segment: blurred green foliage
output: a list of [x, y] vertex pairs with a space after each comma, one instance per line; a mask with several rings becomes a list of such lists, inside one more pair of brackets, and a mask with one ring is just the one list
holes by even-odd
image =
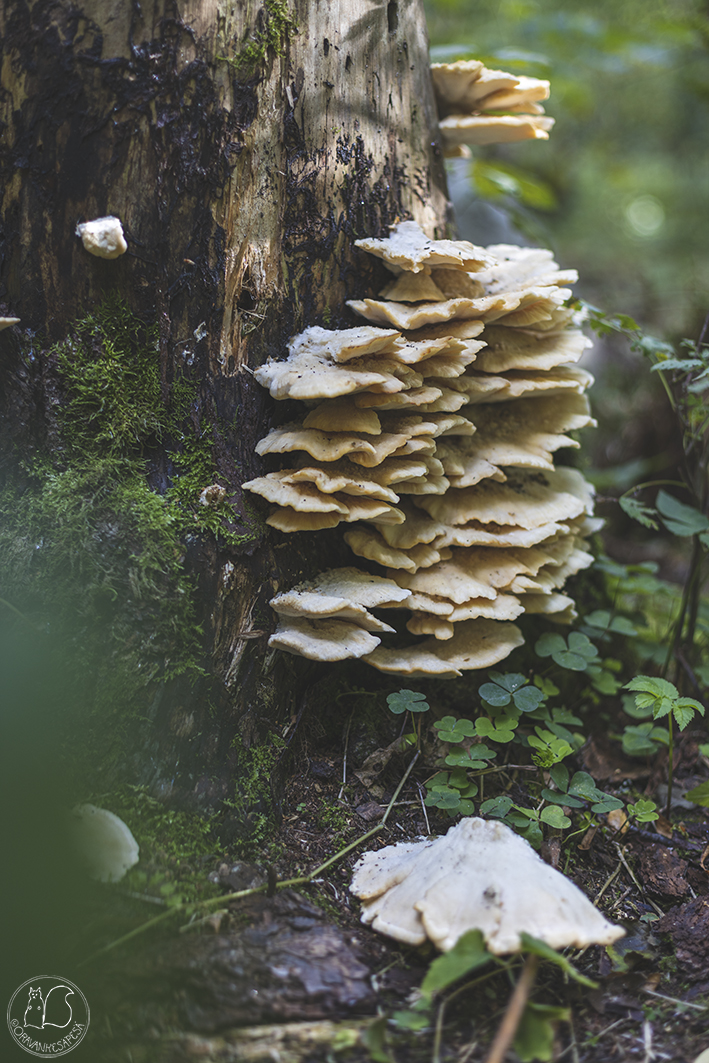
[[669, 336], [696, 335], [706, 310], [706, 291], [709, 286], [709, 244], [703, 219], [709, 215], [709, 23], [705, 6], [697, 0], [578, 0], [572, 6], [551, 0], [425, 0], [434, 60], [482, 57], [490, 66], [551, 79], [551, 97], [545, 107], [557, 122], [549, 140], [476, 149], [470, 175], [473, 192], [506, 209], [533, 242], [548, 242], [563, 265], [577, 267], [582, 278], [576, 290], [610, 309], [633, 313], [648, 326]]

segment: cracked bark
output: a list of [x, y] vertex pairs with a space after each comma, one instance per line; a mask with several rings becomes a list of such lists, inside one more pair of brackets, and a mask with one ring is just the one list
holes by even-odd
[[[273, 592], [348, 556], [337, 531], [286, 538], [256, 522], [241, 502], [240, 483], [263, 472], [253, 445], [284, 414], [255, 383], [248, 369], [283, 351], [286, 338], [309, 324], [353, 325], [343, 300], [375, 291], [382, 271], [352, 247], [356, 238], [382, 234], [397, 217], [413, 217], [432, 235], [445, 235], [449, 217], [428, 60], [422, 0], [399, 3], [353, 0], [298, 0], [287, 6], [296, 28], [252, 70], [231, 62], [268, 24], [273, 5], [219, 0], [143, 0], [141, 5], [108, 0], [7, 0], [1, 15], [0, 121], [4, 136], [0, 150], [0, 311], [17, 315], [43, 351], [109, 292], [117, 290], [136, 314], [159, 323], [162, 386], [165, 394], [187, 359], [200, 384], [199, 416], [228, 426], [217, 465], [250, 540], [240, 550], [202, 541], [192, 546], [189, 560], [198, 574], [215, 715], [207, 711], [206, 687], [190, 689], [176, 681], [156, 691], [142, 751], [133, 771], [158, 792], [177, 791], [208, 803], [225, 793], [234, 768], [232, 741], [238, 731], [248, 743], [289, 715], [297, 685], [308, 675], [306, 663], [267, 653], [266, 640], [273, 626], [267, 603]], [[20, 366], [5, 332], [3, 373], [12, 404], [5, 412], [9, 435], [52, 441], [53, 414], [39, 353], [34, 367]], [[111, 213], [122, 219], [130, 252], [113, 262], [90, 257], [73, 234], [77, 222]], [[165, 489], [167, 472], [157, 463], [152, 486]]]

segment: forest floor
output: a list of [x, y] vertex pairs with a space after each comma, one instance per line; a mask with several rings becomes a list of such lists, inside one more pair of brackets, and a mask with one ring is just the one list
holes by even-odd
[[[445, 811], [424, 807], [422, 782], [432, 774], [434, 731], [422, 729], [422, 756], [405, 783], [384, 828], [299, 889], [273, 889], [276, 882], [308, 874], [377, 825], [411, 761], [413, 751], [395, 752], [402, 719], [382, 711], [378, 736], [360, 710], [372, 696], [355, 691], [336, 728], [323, 723], [323, 689], [293, 725], [280, 756], [279, 821], [274, 832], [250, 853], [225, 839], [190, 865], [177, 866], [176, 879], [198, 876], [216, 897], [207, 914], [176, 913], [161, 932], [148, 932], [93, 963], [94, 991], [110, 1019], [94, 1037], [92, 1058], [135, 1063], [244, 1060], [403, 1063], [483, 1063], [506, 1009], [523, 961], [483, 968], [440, 992], [413, 1031], [410, 1009], [435, 950], [407, 946], [375, 933], [360, 922], [360, 904], [348, 891], [353, 866], [363, 850], [444, 831], [454, 822]], [[567, 837], [552, 828], [541, 849], [542, 858], [568, 875], [611, 921], [623, 924], [628, 934], [612, 949], [566, 950], [572, 964], [595, 983], [596, 989], [579, 984], [551, 964], [541, 963], [532, 995], [541, 1024], [536, 1055], [511, 1050], [505, 1058], [597, 1063], [629, 1060], [692, 1063], [709, 1048], [709, 811], [681, 798], [684, 791], [709, 777], [709, 761], [697, 752], [702, 732], [688, 728], [677, 745], [672, 819], [633, 827], [599, 814], [591, 827]], [[619, 756], [619, 744], [597, 732], [575, 756], [575, 766], [588, 771], [607, 793], [623, 792], [629, 783], [660, 802], [666, 777], [666, 753], [647, 761]], [[111, 914], [94, 920], [94, 940], [111, 940], [153, 915], [115, 886]], [[529, 802], [528, 773], [511, 768], [494, 775], [489, 797], [504, 790], [521, 803]], [[271, 885], [263, 892], [221, 903], [219, 895]]]

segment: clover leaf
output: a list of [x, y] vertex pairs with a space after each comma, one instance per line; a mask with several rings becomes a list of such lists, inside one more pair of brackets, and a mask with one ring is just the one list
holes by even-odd
[[476, 733], [476, 728], [472, 721], [464, 719], [457, 719], [452, 716], [447, 716], [434, 723], [434, 727], [438, 732], [438, 737], [443, 741], [449, 743], [461, 743], [465, 737], [473, 737]]
[[429, 710], [429, 706], [425, 699], [424, 694], [406, 689], [402, 689], [387, 696], [387, 701], [390, 711], [395, 714], [402, 714], [407, 711], [412, 712], [424, 712]]
[[528, 686], [528, 680], [522, 675], [518, 673], [511, 673], [503, 674], [496, 672], [490, 672], [490, 679], [494, 681], [483, 684], [478, 690], [480, 697], [488, 704], [494, 707], [508, 706], [512, 700], [517, 709], [522, 712], [532, 712], [546, 699], [546, 695], [536, 687]]
[[535, 651], [538, 656], [545, 657], [551, 656], [555, 663], [565, 669], [575, 671], [585, 671], [589, 663], [599, 656], [596, 648], [585, 635], [580, 632], [572, 631], [566, 640], [558, 633], [547, 632], [539, 638], [535, 646]]

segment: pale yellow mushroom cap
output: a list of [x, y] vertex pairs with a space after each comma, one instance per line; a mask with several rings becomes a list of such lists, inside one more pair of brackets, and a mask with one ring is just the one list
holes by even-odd
[[449, 951], [466, 931], [480, 929], [488, 949], [496, 955], [519, 951], [522, 946], [521, 934], [526, 933], [557, 949], [569, 947], [584, 948], [592, 944], [610, 945], [624, 935], [625, 930], [608, 922], [573, 882], [544, 862], [526, 841], [499, 822], [467, 817], [440, 838], [401, 843], [365, 853], [355, 867], [350, 890], [363, 900], [362, 921], [371, 924], [375, 930], [411, 945], [422, 944], [428, 937], [440, 951]]

